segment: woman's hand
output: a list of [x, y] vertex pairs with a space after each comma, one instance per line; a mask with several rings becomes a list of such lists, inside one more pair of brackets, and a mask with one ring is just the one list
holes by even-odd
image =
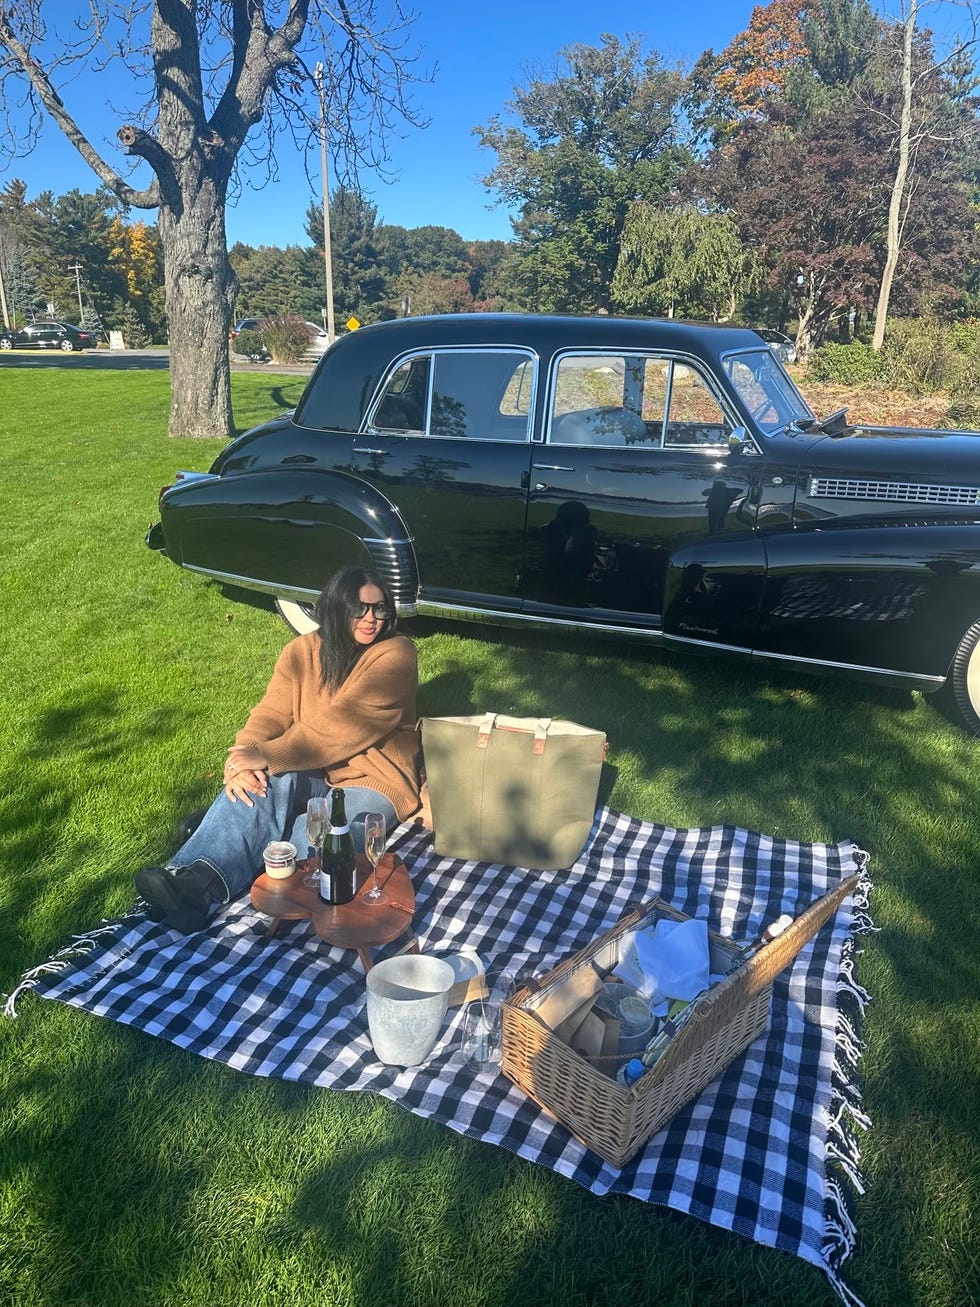
[[249, 795], [254, 794], [264, 798], [267, 791], [267, 780], [265, 772], [246, 769], [235, 773], [226, 780], [223, 791], [232, 803], [240, 800], [250, 807], [255, 806]]
[[231, 803], [240, 800], [250, 807], [255, 806], [250, 795], [264, 797], [267, 791], [266, 762], [260, 751], [251, 746], [232, 746], [229, 750], [224, 769], [224, 791]]

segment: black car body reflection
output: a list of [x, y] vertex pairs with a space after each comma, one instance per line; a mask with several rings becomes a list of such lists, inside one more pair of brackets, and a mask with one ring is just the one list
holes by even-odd
[[610, 633], [680, 648], [844, 673], [929, 691], [949, 684], [967, 724], [980, 730], [980, 444], [976, 433], [849, 427], [842, 413], [819, 423], [779, 362], [753, 331], [664, 321], [506, 315], [402, 319], [342, 336], [320, 361], [295, 412], [247, 433], [228, 445], [207, 473], [185, 473], [160, 495], [161, 521], [147, 540], [185, 568], [273, 594], [291, 626], [308, 629], [310, 604], [326, 575], [347, 562], [368, 562], [386, 575], [402, 613]]

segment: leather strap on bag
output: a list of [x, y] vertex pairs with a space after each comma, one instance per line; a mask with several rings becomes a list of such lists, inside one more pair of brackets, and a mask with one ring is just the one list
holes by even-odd
[[485, 749], [488, 747], [490, 735], [493, 729], [496, 720], [497, 714], [493, 712], [487, 712], [484, 717], [478, 728], [476, 747], [479, 749]]

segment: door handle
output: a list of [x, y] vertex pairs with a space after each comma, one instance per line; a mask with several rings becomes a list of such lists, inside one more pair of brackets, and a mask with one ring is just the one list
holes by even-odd
[[355, 446], [352, 450], [353, 453], [358, 454], [364, 454], [373, 456], [377, 455], [378, 456], [384, 455], [389, 451], [379, 448], [379, 449], [359, 447]]
[[541, 464], [536, 462], [531, 465], [536, 469], [541, 470], [564, 471], [570, 472], [574, 471], [574, 468], [570, 466]]

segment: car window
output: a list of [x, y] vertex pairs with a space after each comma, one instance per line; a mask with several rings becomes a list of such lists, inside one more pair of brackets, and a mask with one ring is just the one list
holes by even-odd
[[374, 413], [372, 424], [376, 429], [419, 433], [425, 431], [431, 358], [427, 355], [405, 361], [393, 373]]
[[723, 361], [724, 368], [749, 415], [765, 434], [772, 434], [786, 428], [795, 422], [813, 421], [813, 415], [800, 393], [770, 350], [747, 351], [727, 356]]
[[664, 441], [667, 446], [696, 446], [726, 443], [733, 429], [718, 401], [700, 374], [687, 364], [675, 360], [671, 369], [669, 402]]
[[555, 371], [549, 437], [552, 444], [578, 444], [608, 447], [647, 446], [692, 446], [726, 442], [733, 427], [704, 378], [689, 364], [659, 356], [591, 354], [562, 356]]
[[391, 372], [369, 422], [374, 429], [429, 435], [433, 437], [524, 441], [528, 440], [535, 376], [534, 360], [523, 352], [504, 350], [440, 350], [403, 361]]

